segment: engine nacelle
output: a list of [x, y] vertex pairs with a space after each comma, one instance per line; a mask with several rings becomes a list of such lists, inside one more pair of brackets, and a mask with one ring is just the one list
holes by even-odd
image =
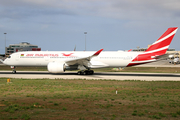
[[66, 69], [65, 63], [59, 62], [50, 62], [47, 66], [48, 71], [51, 73], [61, 73], [65, 72], [65, 67]]

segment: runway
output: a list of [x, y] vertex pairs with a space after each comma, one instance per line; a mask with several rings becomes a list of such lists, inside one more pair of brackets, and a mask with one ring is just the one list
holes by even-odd
[[68, 72], [57, 74], [53, 74], [49, 73], [46, 71], [17, 71], [17, 73], [13, 75], [11, 71], [0, 71], [0, 77], [11, 78], [17, 78], [34, 79], [48, 79], [75, 79], [98, 80], [133, 80], [150, 81], [180, 81], [180, 74], [170, 73], [143, 73], [125, 72], [95, 72], [94, 75], [77, 75], [77, 73], [75, 72]]

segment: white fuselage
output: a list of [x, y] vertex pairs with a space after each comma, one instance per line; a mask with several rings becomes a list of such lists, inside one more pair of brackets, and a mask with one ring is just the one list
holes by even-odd
[[[68, 61], [84, 58], [88, 57], [94, 54], [97, 51], [39, 51], [35, 52], [33, 51], [29, 51], [27, 52], [21, 52], [13, 53], [9, 58], [5, 59], [4, 64], [12, 66], [46, 66], [51, 62], [62, 62], [66, 63]], [[138, 54], [142, 54], [139, 52], [133, 52], [115, 51], [103, 51], [97, 56], [93, 57], [90, 61], [90, 68], [110, 67], [126, 67]], [[66, 66], [68, 66], [67, 63]]]

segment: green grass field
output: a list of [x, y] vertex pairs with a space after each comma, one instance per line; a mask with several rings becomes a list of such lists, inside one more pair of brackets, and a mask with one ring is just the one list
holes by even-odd
[[[16, 119], [49, 120], [90, 120], [107, 120], [136, 119], [140, 120], [151, 119], [168, 119], [166, 120], [175, 119], [180, 119], [180, 82], [156, 81], [121, 81], [99, 80], [68, 80], [56, 79], [52, 80], [48, 79], [11, 79], [11, 83], [6, 83], [7, 78], [0, 78], [0, 120], [7, 119]], [[116, 88], [118, 92], [116, 95]]]

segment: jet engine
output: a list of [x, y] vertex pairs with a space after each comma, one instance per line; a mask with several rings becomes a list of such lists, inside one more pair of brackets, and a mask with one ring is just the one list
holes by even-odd
[[65, 72], [65, 68], [66, 68], [64, 61], [63, 63], [61, 62], [50, 62], [49, 64], [48, 62], [47, 68], [50, 73], [61, 73]]

